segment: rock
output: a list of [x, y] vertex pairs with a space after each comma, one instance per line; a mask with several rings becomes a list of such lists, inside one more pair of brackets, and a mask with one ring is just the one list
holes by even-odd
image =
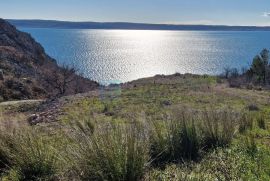
[[37, 114], [33, 114], [28, 118], [28, 122], [30, 125], [34, 125], [36, 121], [39, 117]]
[[161, 103], [165, 106], [169, 106], [172, 105], [171, 101], [167, 100], [165, 100]]
[[114, 116], [114, 113], [112, 112], [105, 112], [105, 115], [108, 116]]

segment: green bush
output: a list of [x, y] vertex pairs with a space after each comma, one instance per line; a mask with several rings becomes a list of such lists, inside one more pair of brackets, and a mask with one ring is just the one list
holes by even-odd
[[270, 163], [270, 154], [268, 146], [258, 145], [260, 144], [251, 141], [247, 147], [245, 139], [240, 139], [236, 142], [232, 143], [230, 148], [218, 148], [213, 150], [200, 160], [200, 162], [187, 162], [181, 165], [177, 164], [168, 164], [164, 169], [154, 168], [147, 172], [145, 176], [145, 181], [160, 180], [175, 180], [184, 181], [217, 180], [225, 181], [230, 180], [270, 180]]
[[200, 141], [201, 141], [197, 133], [197, 129], [195, 125], [193, 120], [187, 120], [189, 121], [193, 121], [189, 123], [188, 124], [184, 118], [182, 125], [181, 126], [180, 136], [181, 138], [180, 146], [181, 144], [181, 152], [182, 158], [186, 158], [192, 160], [198, 159], [200, 146]]
[[89, 134], [78, 130], [71, 138], [76, 144], [69, 148], [69, 152], [72, 156], [71, 160], [75, 161], [74, 166], [75, 175], [82, 180], [109, 180], [116, 181], [121, 180], [132, 181], [139, 180], [143, 176], [145, 168], [146, 168], [149, 160], [148, 151], [149, 151], [148, 144], [148, 139], [144, 127], [134, 123], [129, 125], [116, 125], [110, 124], [107, 126], [101, 128], [93, 134]]
[[[64, 125], [64, 135], [59, 128], [48, 134], [48, 129], [43, 130], [39, 127], [23, 128], [13, 131], [0, 130], [0, 163], [1, 179], [8, 180], [100, 180], [125, 181], [129, 180], [133, 181], [142, 180], [150, 166], [155, 169], [164, 168], [171, 164], [178, 164], [186, 170], [178, 170], [179, 178], [185, 179], [194, 177], [189, 177], [192, 172], [186, 173], [192, 167], [196, 167], [197, 171], [194, 178], [208, 178], [212, 180], [221, 178], [221, 180], [242, 178], [240, 167], [252, 172], [250, 176], [254, 177], [257, 158], [269, 159], [266, 150], [260, 150], [261, 146], [253, 139], [241, 140], [242, 148], [233, 142], [245, 137], [249, 134], [241, 134], [234, 139], [237, 132], [243, 133], [247, 130], [252, 130], [254, 118], [253, 114], [237, 113], [227, 110], [217, 111], [211, 110], [199, 111], [183, 109], [178, 109], [164, 115], [160, 115], [149, 121], [144, 120], [129, 122], [125, 120], [95, 121], [90, 118], [79, 121], [73, 120]], [[264, 117], [256, 117], [258, 126], [263, 129], [266, 125]], [[261, 161], [257, 164], [262, 164], [264, 169], [261, 174], [265, 176], [267, 161]], [[247, 158], [251, 165], [246, 166], [243, 162]], [[237, 147], [237, 151], [230, 149], [235, 147]], [[210, 172], [214, 170], [217, 174]], [[235, 153], [239, 153], [240, 157]]]
[[181, 111], [174, 119], [169, 119], [161, 121], [153, 121], [150, 139], [151, 145], [151, 156], [153, 160], [153, 165], [160, 165], [165, 164], [169, 162], [180, 162], [184, 159], [192, 160], [196, 160], [198, 158], [200, 149], [200, 138], [197, 133], [197, 128], [192, 117], [185, 112]]
[[258, 151], [258, 149], [254, 138], [250, 136], [245, 139], [245, 144], [244, 149], [247, 154], [253, 158], [254, 158]]
[[243, 133], [247, 131], [248, 130], [252, 130], [253, 128], [253, 123], [254, 121], [252, 116], [248, 114], [243, 114], [240, 118], [238, 124], [239, 124], [238, 127], [238, 131], [241, 133]]
[[0, 133], [0, 176], [8, 170], [8, 165], [10, 165], [10, 156], [9, 149], [7, 147], [8, 144], [10, 143], [8, 135], [7, 135]]
[[202, 147], [206, 149], [219, 147], [223, 147], [228, 146], [231, 142], [236, 132], [237, 122], [237, 118], [234, 114], [234, 113], [230, 111], [225, 110], [223, 111], [204, 111], [201, 118], [201, 128], [203, 140]]
[[57, 162], [59, 156], [53, 147], [50, 140], [47, 136], [39, 134], [35, 131], [31, 129], [24, 130], [22, 127], [22, 130], [10, 134], [8, 133], [4, 133], [10, 136], [1, 137], [3, 145], [4, 151], [5, 156], [8, 156], [4, 159], [8, 160], [7, 167], [10, 169], [5, 171], [8, 175], [7, 177], [14, 181], [16, 177], [19, 180], [49, 180], [55, 177], [57, 172]]
[[261, 116], [258, 116], [256, 120], [257, 120], [257, 124], [260, 129], [265, 129], [263, 130], [267, 129], [266, 124], [266, 122], [264, 116], [260, 115]]
[[269, 51], [267, 49], [263, 49], [261, 53], [258, 55], [254, 57], [251, 67], [250, 72], [251, 72], [253, 77], [260, 83], [266, 84], [267, 82], [268, 75], [269, 71]]
[[153, 161], [153, 165], [163, 165], [167, 163], [177, 162], [181, 162], [184, 160], [197, 160], [201, 157], [200, 152], [204, 150], [206, 151], [213, 148], [229, 146], [237, 132], [237, 128], [242, 120], [241, 129], [246, 129], [248, 126], [250, 120], [246, 117], [242, 117], [228, 110], [218, 111], [208, 111], [208, 110], [200, 112], [190, 112], [183, 110], [177, 111], [175, 119], [166, 118], [162, 121], [152, 121], [152, 128], [150, 136], [151, 148], [151, 156]]

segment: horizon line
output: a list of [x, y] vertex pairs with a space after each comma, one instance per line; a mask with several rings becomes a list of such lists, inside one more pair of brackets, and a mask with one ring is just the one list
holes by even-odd
[[270, 25], [235, 25], [217, 24], [189, 24], [181, 23], [183, 24], [171, 23], [154, 23], [138, 22], [120, 21], [92, 21], [88, 20], [86, 21], [82, 20], [82, 21], [67, 20], [49, 19], [16, 19], [18, 18], [14, 19], [10, 18], [5, 19], [3, 18], [5, 20], [10, 21], [8, 20], [23, 21], [49, 21], [60, 22], [77, 23], [123, 23], [136, 24], [140, 24], [157, 25], [165, 25], [182, 26], [215, 26], [232, 27], [266, 27], [270, 27]]

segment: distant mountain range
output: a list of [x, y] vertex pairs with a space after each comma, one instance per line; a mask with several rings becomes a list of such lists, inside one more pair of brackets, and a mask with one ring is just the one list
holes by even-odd
[[117, 29], [140, 30], [189, 30], [220, 31], [270, 31], [270, 26], [265, 27], [253, 26], [236, 26], [214, 25], [186, 25], [164, 24], [154, 24], [140, 23], [118, 22], [73, 22], [67, 21], [45, 20], [21, 20], [7, 19], [10, 23], [18, 27], [35, 28], [48, 28], [71, 29]]

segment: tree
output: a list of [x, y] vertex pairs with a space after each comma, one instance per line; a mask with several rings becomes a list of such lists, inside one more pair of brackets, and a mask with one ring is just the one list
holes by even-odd
[[67, 66], [63, 66], [60, 70], [58, 69], [48, 72], [48, 74], [46, 74], [44, 80], [49, 84], [57, 91], [56, 96], [60, 96], [65, 95], [68, 89], [68, 88], [73, 81], [75, 81], [76, 76], [75, 73], [76, 72], [74, 68], [71, 68]]
[[225, 67], [224, 70], [224, 76], [227, 80], [229, 78], [231, 71], [232, 70], [228, 67]]
[[263, 84], [266, 84], [269, 70], [268, 63], [269, 65], [269, 51], [266, 49], [264, 49], [260, 54], [254, 57], [253, 62], [251, 68], [252, 73], [253, 73], [256, 77], [259, 82], [263, 82]]
[[269, 61], [269, 50], [265, 49], [264, 48], [260, 54], [261, 57], [264, 64], [267, 65], [268, 65]]

